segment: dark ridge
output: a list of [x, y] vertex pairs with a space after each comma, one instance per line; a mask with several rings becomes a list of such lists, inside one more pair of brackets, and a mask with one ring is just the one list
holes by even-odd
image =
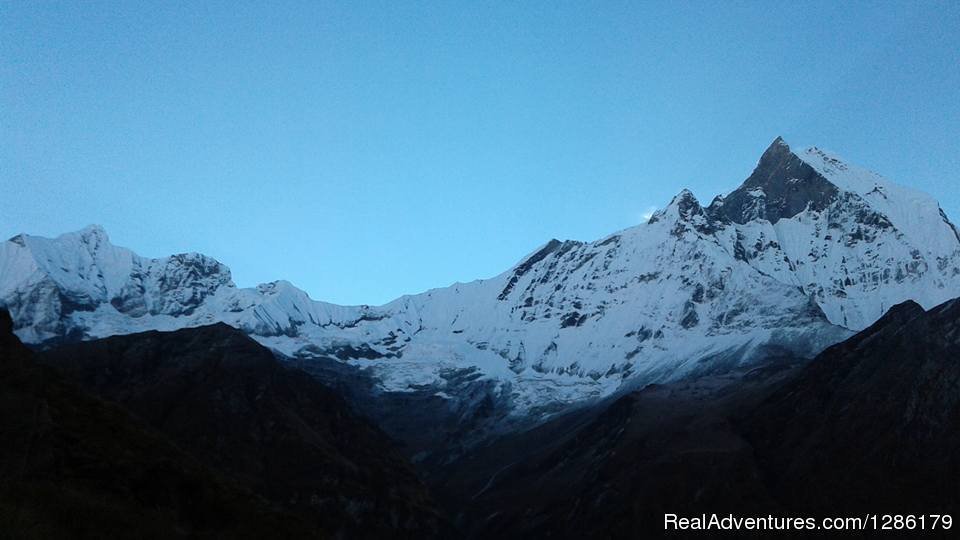
[[912, 300], [907, 301], [894, 305], [875, 322], [845, 342], [835, 345], [835, 347], [847, 346], [853, 343], [858, 343], [868, 339], [872, 336], [881, 332], [888, 331], [895, 331], [905, 325], [910, 321], [922, 315], [926, 312], [919, 304]]
[[960, 243], [960, 232], [954, 224], [950, 221], [945, 212], [941, 207], [939, 212], [944, 222], [950, 227], [954, 234], [957, 239], [958, 243]]
[[597, 244], [597, 247], [601, 247], [612, 243], [617, 243], [620, 241], [621, 237], [620, 235], [614, 235]]
[[925, 310], [916, 302], [912, 300], [907, 300], [890, 308], [877, 322], [884, 326], [892, 323], [902, 324], [909, 320], [924, 314]]
[[534, 265], [543, 260], [549, 255], [558, 249], [563, 243], [556, 239], [551, 239], [546, 245], [516, 267], [513, 275], [497, 299], [501, 301], [506, 300], [513, 288], [521, 277], [527, 273]]
[[783, 503], [801, 511], [933, 512], [956, 512], [960, 503], [960, 340], [960, 302], [953, 300], [926, 312], [913, 301], [895, 306], [876, 324], [847, 341], [826, 350], [793, 380], [745, 418], [745, 432], [760, 457], [760, 467]]

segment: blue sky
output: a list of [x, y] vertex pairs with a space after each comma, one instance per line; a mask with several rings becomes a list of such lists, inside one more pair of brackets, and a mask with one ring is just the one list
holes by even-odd
[[960, 2], [695, 3], [603, 2], [306, 2], [302, 3], [128, 2], [33, 3], [0, 1], [0, 234], [54, 235], [93, 223], [104, 224], [114, 242], [152, 257], [186, 251], [206, 252], [229, 265], [239, 286], [286, 278], [316, 298], [339, 303], [382, 303], [399, 295], [499, 274], [549, 238], [591, 240], [640, 222], [643, 214], [688, 187], [703, 201], [738, 186], [776, 135], [795, 145], [817, 145], [937, 197], [948, 214], [960, 221]]

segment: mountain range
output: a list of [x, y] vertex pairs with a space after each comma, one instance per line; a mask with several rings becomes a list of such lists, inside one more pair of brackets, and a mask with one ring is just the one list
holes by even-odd
[[383, 391], [423, 393], [454, 401], [479, 385], [511, 417], [543, 417], [572, 404], [586, 403], [631, 387], [740, 368], [778, 357], [808, 358], [876, 321], [892, 305], [911, 299], [927, 309], [960, 294], [960, 234], [932, 197], [893, 183], [817, 148], [796, 152], [778, 137], [762, 155], [753, 173], [738, 188], [704, 206], [686, 189], [644, 223], [591, 242], [551, 240], [497, 277], [404, 296], [382, 306], [340, 306], [314, 300], [285, 280], [246, 288], [236, 288], [225, 264], [195, 252], [150, 260], [110, 243], [107, 233], [96, 225], [52, 239], [20, 234], [0, 245], [0, 305], [10, 310], [20, 339], [39, 346], [152, 330], [169, 330], [224, 322], [291, 360], [336, 359], [366, 371]]

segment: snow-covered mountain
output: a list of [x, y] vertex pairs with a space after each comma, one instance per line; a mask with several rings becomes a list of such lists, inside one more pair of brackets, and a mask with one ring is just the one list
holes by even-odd
[[11, 310], [19, 337], [28, 343], [93, 338], [152, 329], [172, 329], [223, 321], [243, 330], [262, 343], [290, 357], [334, 357], [369, 370], [387, 391], [435, 390], [439, 396], [456, 398], [452, 374], [491, 381], [516, 411], [608, 395], [626, 381], [649, 382], [676, 379], [692, 373], [730, 369], [782, 355], [809, 357], [878, 319], [888, 307], [912, 298], [927, 309], [960, 294], [960, 235], [930, 196], [891, 183], [815, 147], [795, 154], [779, 137], [764, 153], [752, 175], [740, 187], [705, 207], [686, 189], [647, 222], [591, 243], [552, 240], [499, 276], [406, 296], [382, 306], [341, 306], [315, 301], [288, 282], [279, 281], [247, 289], [236, 288], [225, 265], [197, 253], [149, 260], [110, 243], [104, 230], [94, 226], [53, 239], [19, 235], [0, 245], [0, 304]]

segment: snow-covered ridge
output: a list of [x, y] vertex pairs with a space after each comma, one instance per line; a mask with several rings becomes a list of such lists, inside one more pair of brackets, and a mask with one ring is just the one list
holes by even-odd
[[288, 282], [278, 281], [247, 289], [236, 288], [225, 265], [196, 253], [149, 260], [112, 244], [103, 230], [94, 226], [53, 239], [19, 235], [0, 245], [0, 304], [11, 310], [20, 338], [33, 343], [227, 322], [285, 355], [301, 357], [332, 356], [372, 370], [386, 390], [432, 389], [456, 397], [451, 374], [468, 372], [496, 383], [498, 389], [519, 411], [610, 394], [625, 381], [650, 382], [742, 366], [774, 356], [809, 356], [873, 322], [890, 306], [911, 298], [928, 308], [960, 294], [960, 238], [933, 198], [890, 182], [814, 148], [795, 154], [780, 138], [763, 154], [754, 173], [737, 189], [704, 206], [686, 189], [644, 223], [594, 242], [550, 241], [498, 277], [405, 296], [382, 306], [339, 306], [314, 300]]
[[931, 253], [956, 249], [958, 236], [955, 228], [934, 198], [918, 190], [890, 182], [874, 172], [844, 162], [834, 153], [813, 147], [800, 153], [799, 157], [841, 189], [859, 195], [875, 210], [889, 219], [898, 230], [919, 246], [926, 246]]

